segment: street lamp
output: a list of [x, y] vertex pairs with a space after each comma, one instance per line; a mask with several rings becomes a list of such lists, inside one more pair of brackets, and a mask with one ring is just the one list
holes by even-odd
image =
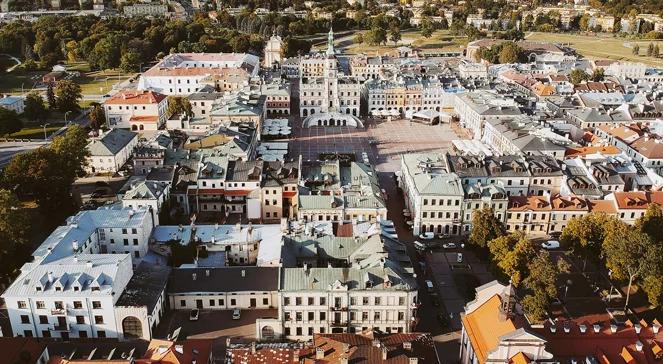
[[46, 126], [50, 125], [50, 123], [44, 123], [46, 124], [42, 124], [44, 135], [44, 140], [46, 141], [47, 139]]
[[71, 112], [72, 111], [66, 111], [64, 115], [64, 122], [66, 126], [67, 124], [67, 114]]

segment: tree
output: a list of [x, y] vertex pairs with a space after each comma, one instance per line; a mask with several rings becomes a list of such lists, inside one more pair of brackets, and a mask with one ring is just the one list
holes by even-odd
[[656, 44], [653, 49], [652, 56], [658, 58], [659, 56], [660, 50], [658, 44]]
[[434, 31], [434, 27], [431, 20], [427, 17], [425, 17], [421, 22], [421, 32], [422, 36], [426, 38], [430, 38], [432, 35]]
[[129, 73], [134, 72], [138, 72], [141, 70], [139, 69], [141, 62], [141, 56], [138, 52], [133, 50], [130, 50], [126, 52], [121, 56], [120, 67], [123, 71]]
[[186, 97], [170, 96], [168, 98], [168, 105], [167, 112], [169, 116], [177, 114], [182, 114], [190, 116], [192, 113], [191, 106], [189, 101]]
[[40, 121], [44, 120], [47, 114], [47, 109], [43, 99], [39, 94], [35, 92], [30, 92], [26, 97], [24, 101], [24, 115], [27, 119], [32, 120]]
[[518, 62], [521, 57], [523, 51], [516, 43], [512, 42], [507, 42], [503, 44], [499, 54], [499, 63], [503, 64], [510, 63], [514, 63]]
[[386, 31], [382, 28], [378, 26], [374, 26], [367, 32], [366, 32], [364, 37], [367, 42], [372, 45], [376, 45], [385, 44], [387, 41], [387, 35]]
[[571, 219], [565, 228], [564, 228], [560, 237], [560, 242], [564, 245], [570, 247], [574, 255], [581, 257], [584, 261], [583, 272], [587, 259], [598, 260], [601, 254], [601, 245], [605, 239], [606, 227], [610, 221], [614, 220], [614, 218], [602, 213], [593, 212], [577, 218]]
[[547, 251], [540, 251], [527, 265], [528, 275], [523, 282], [530, 294], [526, 295], [522, 302], [525, 309], [531, 320], [540, 321], [545, 318], [550, 302], [556, 297], [557, 293], [556, 283], [558, 274], [557, 267], [553, 263]]
[[659, 205], [654, 203], [648, 205], [645, 214], [636, 221], [635, 227], [642, 232], [648, 235], [653, 241], [658, 243], [663, 242], [663, 211]]
[[22, 129], [23, 125], [16, 112], [12, 110], [9, 110], [4, 108], [0, 108], [0, 135], [5, 136], [19, 131]]
[[469, 238], [469, 242], [480, 247], [487, 247], [488, 242], [505, 234], [505, 230], [503, 225], [494, 215], [492, 208], [486, 207], [480, 210], [474, 211], [472, 219], [472, 229]]
[[632, 49], [632, 54], [638, 56], [640, 51], [640, 48], [638, 44], [635, 44]]
[[603, 81], [605, 76], [605, 72], [603, 68], [599, 67], [594, 70], [591, 76], [591, 80], [595, 82], [599, 82]]
[[649, 303], [654, 306], [658, 306], [662, 303], [661, 299], [663, 295], [663, 279], [659, 275], [649, 274], [643, 281], [641, 285], [643, 290], [647, 295]]
[[505, 275], [509, 277], [513, 285], [517, 287], [525, 279], [527, 272], [527, 262], [536, 254], [530, 242], [524, 234], [520, 232], [512, 234], [500, 236], [488, 242], [488, 246], [494, 263]]
[[570, 81], [575, 85], [582, 83], [580, 82], [587, 81], [589, 78], [591, 76], [584, 71], [580, 69], [574, 69], [569, 73]]
[[28, 231], [30, 225], [30, 221], [28, 213], [22, 206], [20, 202], [12, 192], [2, 189], [0, 192], [0, 241], [3, 241], [0, 245], [0, 259], [3, 263], [0, 268], [1, 275], [5, 278], [14, 272], [25, 258], [17, 254], [26, 247]]
[[91, 105], [89, 116], [91, 123], [91, 129], [100, 129], [102, 125], [104, 125], [106, 121], [105, 114], [103, 107], [99, 103], [95, 103]]
[[628, 286], [625, 307], [628, 306], [632, 286], [636, 278], [641, 278], [647, 272], [659, 266], [658, 261], [661, 257], [661, 248], [656, 244], [654, 244], [647, 234], [633, 228], [622, 222], [615, 224], [607, 233], [603, 245], [603, 250], [606, 260], [606, 267], [612, 271], [612, 276], [617, 279], [623, 279], [628, 280]]
[[537, 322], [541, 321], [545, 318], [547, 313], [547, 309], [549, 302], [547, 298], [544, 294], [539, 292], [540, 293], [530, 294], [527, 295], [523, 298], [522, 303], [523, 307], [527, 314], [530, 320]]
[[654, 51], [654, 45], [653, 43], [649, 43], [647, 50], [647, 56], [650, 57], [653, 55]]
[[580, 18], [579, 23], [579, 29], [582, 31], [587, 31], [589, 27], [590, 16], [589, 14], [585, 14]]
[[79, 101], [82, 97], [82, 91], [80, 85], [70, 80], [62, 80], [57, 82], [55, 88], [56, 104], [58, 109], [62, 112], [71, 112], [79, 110]]
[[88, 163], [89, 151], [87, 147], [88, 142], [86, 133], [84, 129], [78, 125], [73, 125], [68, 128], [64, 134], [53, 139], [50, 148], [54, 151], [61, 161], [62, 174], [72, 182], [78, 177], [86, 176], [85, 167]]
[[364, 41], [363, 35], [361, 32], [357, 32], [359, 33], [356, 33], [353, 39], [353, 43], [356, 44], [362, 44]]
[[49, 83], [47, 87], [47, 100], [49, 108], [49, 109], [53, 110], [57, 107], [56, 103], [56, 99], [54, 91], [53, 83]]
[[395, 45], [401, 40], [401, 33], [399, 28], [397, 27], [392, 27], [390, 31], [389, 38]]

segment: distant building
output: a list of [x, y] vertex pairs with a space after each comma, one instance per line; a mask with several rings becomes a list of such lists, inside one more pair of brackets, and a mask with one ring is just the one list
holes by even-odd
[[108, 127], [129, 128], [134, 131], [150, 130], [155, 131], [165, 124], [167, 118], [168, 100], [166, 96], [157, 92], [149, 91], [123, 90], [105, 101], [103, 105]]
[[22, 114], [24, 111], [24, 98], [16, 96], [7, 96], [0, 98], [0, 107], [8, 110], [16, 112], [18, 114]]
[[114, 128], [88, 144], [88, 150], [90, 151], [89, 162], [87, 168], [89, 173], [115, 173], [124, 165], [131, 156], [134, 149], [138, 143], [138, 134], [130, 131]]
[[264, 59], [263, 66], [266, 68], [270, 68], [276, 65], [280, 66], [282, 59], [282, 53], [283, 42], [280, 36], [274, 34], [266, 43], [264, 51]]

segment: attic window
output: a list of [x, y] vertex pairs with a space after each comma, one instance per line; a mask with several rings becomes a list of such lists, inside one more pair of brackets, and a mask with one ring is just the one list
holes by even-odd
[[58, 291], [62, 291], [62, 287], [57, 286], [56, 288], [55, 286], [55, 290]]
[[76, 286], [72, 288], [75, 289], [73, 290], [77, 292], [80, 291], [80, 287]]
[[42, 291], [42, 287], [38, 286], [36, 287], [36, 291]]
[[92, 286], [91, 291], [96, 292], [100, 291], [100, 288], [98, 287], [93, 287]]

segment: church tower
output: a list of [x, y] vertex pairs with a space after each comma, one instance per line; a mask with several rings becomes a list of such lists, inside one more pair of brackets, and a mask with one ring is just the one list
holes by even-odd
[[263, 66], [266, 68], [271, 68], [275, 64], [282, 64], [282, 58], [281, 54], [283, 43], [281, 37], [275, 34], [273, 34], [271, 38], [267, 42], [264, 51], [264, 59]]

